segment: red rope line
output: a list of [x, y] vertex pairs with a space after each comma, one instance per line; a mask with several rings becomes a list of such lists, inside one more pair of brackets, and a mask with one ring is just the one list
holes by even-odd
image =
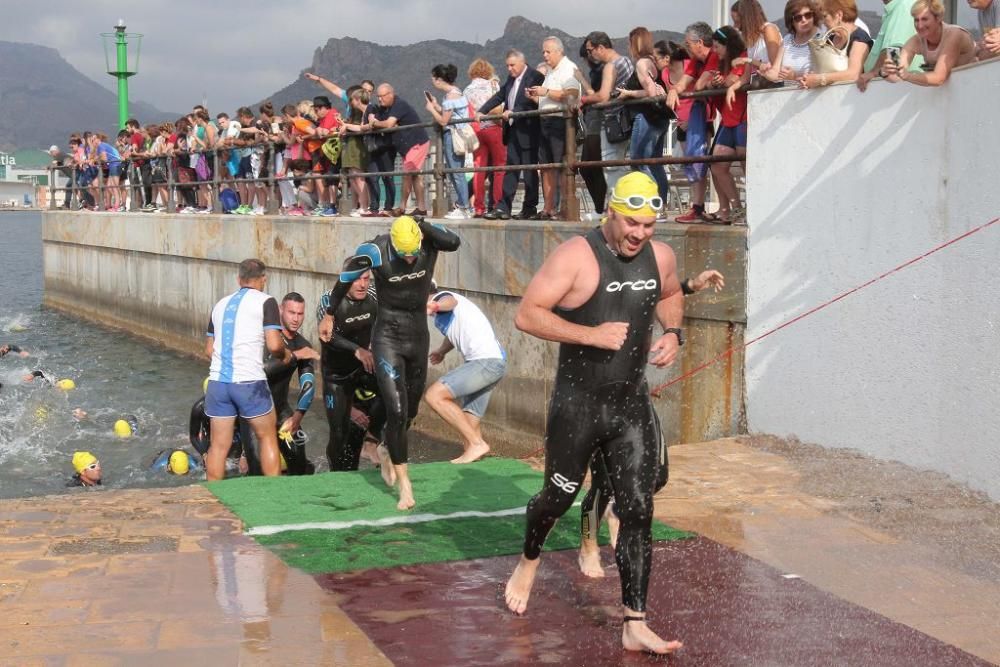
[[[796, 316], [740, 345], [733, 346], [718, 355], [672, 380], [654, 387], [649, 393], [654, 397], [659, 397], [664, 390], [687, 379], [725, 359], [774, 334], [876, 283], [925, 259], [938, 252], [963, 240], [995, 224], [1000, 221], [999, 217], [968, 231], [929, 250], [875, 277], [870, 280]], [[544, 447], [531, 453], [527, 458], [531, 458], [544, 451]]]

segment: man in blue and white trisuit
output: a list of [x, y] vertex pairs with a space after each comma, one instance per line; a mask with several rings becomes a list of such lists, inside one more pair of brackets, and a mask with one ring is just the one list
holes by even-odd
[[236, 418], [247, 419], [257, 438], [261, 468], [264, 476], [278, 476], [280, 471], [275, 410], [263, 363], [263, 350], [265, 346], [274, 358], [290, 364], [296, 357], [296, 353], [286, 347], [281, 335], [282, 326], [277, 301], [263, 291], [266, 281], [265, 265], [259, 259], [247, 259], [239, 264], [238, 291], [221, 299], [213, 309], [207, 331], [206, 353], [212, 358], [204, 412], [211, 418], [211, 444], [205, 460], [208, 481], [222, 479], [225, 473], [225, 461], [233, 440]]
[[446, 374], [429, 388], [424, 397], [427, 403], [450, 425], [461, 434], [464, 453], [450, 462], [458, 464], [474, 462], [486, 455], [490, 448], [481, 435], [480, 422], [486, 411], [491, 393], [507, 371], [505, 354], [487, 317], [473, 302], [461, 295], [446, 291], [440, 291], [430, 297], [427, 303], [427, 314], [434, 318], [434, 325], [445, 337], [438, 349], [428, 354], [431, 365], [439, 365], [450, 350], [457, 349], [463, 355], [464, 363]]

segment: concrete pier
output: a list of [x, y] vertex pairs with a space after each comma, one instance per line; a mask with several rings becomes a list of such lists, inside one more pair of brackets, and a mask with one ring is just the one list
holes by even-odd
[[[201, 215], [122, 214], [51, 211], [44, 213], [45, 305], [147, 338], [184, 353], [201, 354], [209, 312], [216, 301], [236, 288], [236, 265], [247, 257], [259, 257], [268, 267], [268, 292], [278, 297], [294, 289], [306, 297], [310, 314], [323, 291], [329, 288], [342, 261], [358, 244], [388, 229], [386, 219], [313, 218]], [[463, 239], [459, 253], [442, 253], [435, 276], [439, 284], [469, 296], [481, 307], [493, 323], [510, 359], [508, 374], [493, 397], [487, 419], [493, 426], [515, 433], [542, 434], [556, 360], [556, 347], [520, 333], [513, 326], [514, 313], [529, 279], [555, 245], [589, 228], [579, 223], [492, 222], [475, 220], [450, 225]], [[686, 299], [687, 340], [680, 363], [664, 372], [649, 368], [650, 385], [662, 383], [742, 343], [745, 324], [746, 241], [744, 228], [663, 224], [656, 235], [676, 250], [682, 278], [712, 267], [726, 274], [726, 289], [718, 295], [706, 292]], [[739, 434], [744, 423], [742, 352], [738, 352], [666, 391], [656, 404], [669, 443], [692, 442]], [[303, 333], [317, 343], [315, 319], [309, 316]]]

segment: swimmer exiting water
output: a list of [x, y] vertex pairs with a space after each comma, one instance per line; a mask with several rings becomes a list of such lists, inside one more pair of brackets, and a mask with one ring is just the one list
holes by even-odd
[[[606, 576], [601, 563], [598, 537], [601, 518], [607, 517], [612, 548], [616, 546], [619, 523], [614, 511], [612, 500], [613, 492], [601, 457], [596, 455], [591, 459], [591, 486], [581, 504], [581, 543], [578, 561], [582, 572], [585, 576], [598, 578]], [[715, 292], [720, 292], [725, 285], [723, 273], [713, 270], [705, 270], [695, 277], [687, 279], [681, 282], [682, 293], [686, 296], [694, 294], [711, 286]], [[657, 473], [655, 493], [664, 487], [668, 478], [668, 470], [665, 464]], [[660, 442], [660, 447], [666, 447], [657, 417], [656, 428]], [[662, 457], [664, 464], [667, 459], [665, 453]]]
[[[665, 367], [675, 361], [682, 339], [683, 300], [673, 251], [666, 244], [651, 241], [660, 200], [655, 182], [641, 171], [622, 176], [611, 193], [608, 220], [604, 225], [562, 244], [548, 257], [527, 288], [514, 323], [519, 329], [540, 338], [560, 343], [558, 367], [546, 427], [545, 481], [542, 490], [529, 502], [523, 555], [506, 585], [505, 597], [508, 608], [520, 615], [526, 611], [545, 539], [558, 518], [572, 506], [593, 454], [602, 457], [613, 489], [621, 525], [616, 550], [623, 604], [622, 642], [624, 649], [666, 654], [682, 647], [680, 642], [661, 639], [646, 625], [646, 599], [651, 567], [653, 499], [657, 471], [666, 465], [659, 443], [654, 412], [645, 377], [645, 364]], [[664, 329], [664, 334], [651, 343], [654, 318]]]
[[[345, 266], [332, 292], [327, 312], [333, 317], [353, 282], [370, 269], [374, 279], [378, 300], [377, 316], [372, 338], [372, 349], [379, 392], [386, 409], [384, 440], [397, 480], [399, 491], [398, 510], [408, 510], [416, 505], [408, 472], [408, 430], [417, 412], [426, 382], [429, 346], [429, 331], [425, 311], [438, 253], [456, 251], [461, 243], [459, 237], [448, 229], [406, 216], [401, 216], [392, 225], [390, 232], [361, 245]], [[333, 332], [330, 324], [320, 330], [321, 340], [330, 341]]]
[[[264, 368], [277, 416], [280, 450], [287, 463], [287, 472], [291, 475], [312, 474], [315, 468], [307, 456], [304, 443], [306, 438], [282, 438], [281, 433], [296, 434], [300, 433], [302, 419], [312, 403], [315, 392], [315, 372], [314, 363], [320, 359], [319, 354], [299, 331], [305, 316], [305, 300], [298, 292], [290, 292], [283, 297], [279, 310], [282, 341], [286, 349], [293, 353], [291, 359], [283, 359], [269, 353], [265, 359]], [[299, 394], [294, 411], [289, 404], [290, 381], [298, 372]]]
[[192, 470], [199, 473], [203, 468], [198, 458], [182, 449], [166, 449], [160, 451], [154, 458], [150, 468], [153, 472], [164, 472], [175, 475], [186, 475]]
[[67, 484], [68, 487], [90, 487], [97, 486], [102, 484], [102, 474], [100, 462], [92, 453], [85, 451], [78, 451], [73, 453], [72, 464], [76, 473]]

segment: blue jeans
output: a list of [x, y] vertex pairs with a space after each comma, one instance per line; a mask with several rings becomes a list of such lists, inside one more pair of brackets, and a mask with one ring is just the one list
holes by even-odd
[[[469, 196], [468, 185], [464, 173], [453, 173], [448, 175], [456, 192], [456, 205], [464, 209], [469, 208]], [[452, 134], [450, 128], [445, 128], [444, 135], [444, 157], [447, 168], [459, 168], [464, 167], [465, 162], [465, 158], [454, 153], [453, 147]]]
[[[665, 135], [667, 126], [658, 126], [650, 124], [643, 115], [639, 114], [634, 118], [630, 148], [631, 159], [663, 157]], [[661, 198], [666, 202], [669, 197], [669, 181], [663, 165], [643, 165], [634, 167], [635, 170], [643, 171], [649, 175], [656, 181]]]
[[485, 414], [492, 391], [504, 376], [506, 371], [506, 360], [491, 358], [468, 361], [444, 375], [439, 381], [447, 387], [464, 411], [480, 418]]

